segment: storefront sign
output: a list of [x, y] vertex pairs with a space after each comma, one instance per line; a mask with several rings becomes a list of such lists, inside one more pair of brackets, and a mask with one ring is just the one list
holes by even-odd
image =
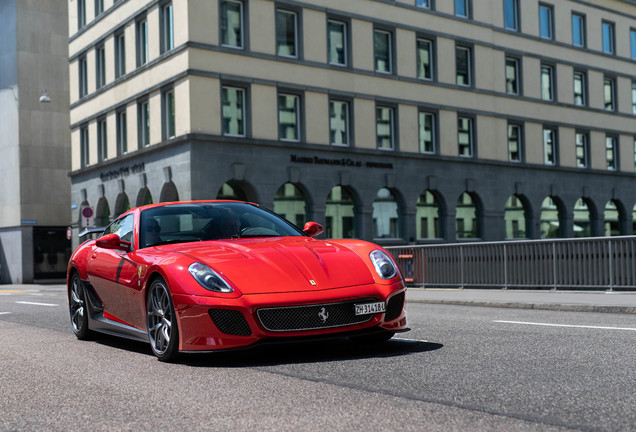
[[129, 175], [138, 173], [145, 172], [145, 163], [142, 162], [131, 166], [120, 167], [119, 169], [109, 170], [110, 171], [100, 173], [100, 178], [102, 182], [103, 182], [129, 176]]
[[352, 167], [378, 168], [387, 169], [393, 169], [393, 163], [382, 162], [362, 161], [346, 158], [323, 158], [315, 156], [300, 156], [293, 154], [291, 156], [291, 162], [298, 163], [321, 165], [328, 165]]

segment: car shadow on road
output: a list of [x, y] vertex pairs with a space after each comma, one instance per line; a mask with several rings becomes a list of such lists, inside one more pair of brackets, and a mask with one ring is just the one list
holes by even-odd
[[337, 340], [288, 344], [272, 344], [260, 345], [243, 350], [201, 354], [189, 354], [181, 356], [179, 363], [194, 367], [225, 367], [232, 368], [245, 367], [272, 366], [286, 364], [314, 363], [355, 360], [370, 358], [391, 358], [433, 351], [443, 348], [442, 344], [422, 341], [399, 339], [393, 339], [385, 343], [364, 345], [344, 339]]

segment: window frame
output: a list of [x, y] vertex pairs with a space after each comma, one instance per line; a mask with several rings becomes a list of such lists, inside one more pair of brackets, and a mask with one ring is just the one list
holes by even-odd
[[[239, 137], [243, 138], [249, 136], [249, 120], [248, 115], [249, 87], [247, 84], [224, 81], [221, 84], [221, 96], [220, 100], [221, 106], [221, 121], [222, 135], [229, 137]], [[242, 133], [235, 134], [226, 129], [225, 124], [225, 120], [226, 118], [224, 114], [225, 110], [225, 102], [224, 95], [226, 89], [232, 89], [241, 91], [242, 93], [241, 111], [242, 115]]]
[[[415, 0], [415, 5], [416, 7], [428, 10], [434, 10], [434, 0]], [[425, 4], [418, 4], [421, 2], [419, 1], [427, 3]]]
[[[572, 11], [571, 20], [572, 41], [572, 45], [576, 47], [582, 48], [586, 48], [587, 44], [586, 29], [586, 15], [582, 13], [578, 12]], [[578, 29], [580, 33], [581, 40], [581, 44], [576, 43], [575, 38], [575, 17], [580, 19]]]
[[[473, 60], [474, 62], [473, 53], [473, 47], [471, 46], [459, 43], [456, 43], [455, 50], [455, 65], [456, 85], [460, 87], [471, 88], [473, 87], [473, 73], [474, 69]], [[458, 65], [458, 51], [463, 51], [467, 53], [467, 57], [466, 65], [467, 69], [466, 72], [467, 84], [461, 84], [458, 82], [460, 77]]]
[[[420, 154], [438, 154], [439, 150], [438, 139], [438, 123], [437, 125], [438, 117], [438, 112], [429, 109], [423, 108], [418, 109], [418, 146]], [[431, 138], [430, 142], [433, 150], [426, 150], [426, 146], [422, 136], [423, 129], [421, 121], [422, 119], [422, 115], [427, 116], [431, 119]]]
[[[590, 167], [589, 152], [589, 131], [575, 130], [575, 162], [577, 168], [586, 169]], [[582, 160], [578, 154], [578, 149], [580, 148], [583, 154]], [[582, 142], [579, 142], [579, 137], [582, 137]]]
[[136, 46], [136, 56], [137, 68], [143, 66], [149, 62], [149, 42], [148, 38], [149, 34], [148, 20], [146, 14], [137, 18], [135, 22]]
[[[418, 80], [433, 82], [437, 81], [436, 80], [436, 59], [435, 55], [436, 51], [435, 41], [434, 37], [429, 36], [425, 35], [416, 35], [416, 76]], [[422, 63], [420, 60], [420, 51], [419, 46], [420, 42], [424, 42], [428, 44], [429, 66], [430, 73], [430, 77], [420, 76], [420, 72]]]
[[[522, 87], [521, 70], [522, 72], [521, 63], [521, 59], [518, 57], [510, 55], [505, 55], [505, 74], [504, 72], [505, 79], [505, 88], [506, 94], [511, 95], [520, 96], [524, 93], [522, 91]], [[514, 62], [515, 78], [514, 83], [515, 81], [516, 91], [513, 92], [509, 91], [509, 85], [508, 85], [510, 81], [508, 75], [508, 62]]]
[[95, 61], [96, 83], [96, 90], [100, 89], [106, 85], [106, 70], [105, 45], [103, 41], [102, 41], [95, 46]]
[[[175, 48], [174, 41], [174, 7], [172, 1], [165, 1], [160, 3], [159, 7], [160, 21], [160, 54], [163, 54], [172, 50]], [[169, 14], [167, 11], [169, 8]]]
[[[521, 22], [520, 17], [519, 0], [503, 0], [504, 29], [511, 31], [517, 32], [521, 32], [521, 28], [520, 26]], [[508, 20], [511, 16], [513, 20], [512, 26], [510, 26]], [[512, 11], [508, 10], [512, 6]]]
[[80, 137], [80, 164], [81, 168], [84, 168], [90, 166], [90, 144], [88, 124], [84, 124], [79, 127]]
[[126, 74], [126, 44], [125, 33], [124, 28], [121, 28], [114, 33], [114, 47], [115, 53], [114, 57], [115, 69], [115, 79], [118, 79]]
[[[395, 33], [394, 29], [386, 28], [388, 27], [375, 26], [373, 30], [373, 69], [375, 73], [387, 75], [392, 75], [397, 73], [397, 69], [395, 55]], [[378, 68], [378, 63], [379, 59], [378, 52], [376, 45], [376, 36], [381, 33], [388, 36], [388, 54], [387, 58], [388, 70], [383, 70]]]
[[[341, 17], [331, 16], [327, 16], [327, 63], [332, 66], [341, 67], [349, 67], [350, 65], [351, 42], [350, 31], [350, 20]], [[335, 62], [331, 60], [331, 48], [332, 44], [330, 26], [333, 22], [342, 25], [344, 30], [343, 33], [343, 40], [344, 62], [342, 63]]]
[[[558, 166], [559, 154], [558, 127], [551, 125], [543, 125], [542, 132], [543, 161], [545, 166]], [[548, 155], [548, 144], [552, 153], [552, 161], [549, 160]], [[546, 132], [550, 132], [550, 141], [546, 140]]]
[[[279, 141], [301, 143], [304, 139], [304, 94], [293, 90], [279, 89], [277, 93], [277, 101], [278, 133]], [[295, 128], [297, 137], [293, 139], [283, 137], [281, 126], [282, 128], [281, 117], [282, 112], [281, 110], [281, 97], [293, 97], [297, 99], [297, 104], [295, 109], [296, 123]]]
[[[283, 7], [276, 7], [275, 12], [275, 43], [276, 55], [279, 57], [302, 60], [302, 10], [286, 5]], [[279, 42], [281, 39], [279, 24], [279, 14], [288, 14], [294, 16], [294, 54], [284, 54], [280, 53], [280, 47]]]
[[87, 24], [86, 4], [86, 0], [78, 0], [77, 3], [77, 19], [78, 31], [82, 30]]
[[[472, 19], [472, 0], [454, 0], [454, 16], [464, 19]], [[460, 14], [458, 10], [458, 6], [461, 2], [463, 8], [466, 12], [464, 14]]]
[[636, 80], [632, 80], [631, 84], [632, 104], [632, 114], [635, 115], [636, 115]]
[[[339, 96], [334, 96], [329, 98], [329, 136], [330, 146], [341, 147], [353, 147], [353, 123], [352, 118], [353, 108], [353, 101], [352, 99]], [[336, 143], [332, 138], [332, 129], [331, 125], [332, 117], [332, 107], [334, 103], [342, 103], [346, 108], [345, 121], [346, 129], [345, 133], [347, 141], [346, 143]]]
[[102, 116], [96, 120], [97, 132], [97, 142], [98, 162], [103, 162], [108, 160], [108, 152], [107, 129], [107, 124], [106, 117]]
[[[176, 108], [175, 91], [173, 85], [170, 85], [161, 89], [161, 120], [162, 140], [166, 141], [175, 138], [177, 134], [176, 127]], [[173, 107], [169, 107], [171, 103]]]
[[[524, 143], [523, 130], [524, 132], [523, 124], [519, 122], [508, 122], [507, 127], [508, 153], [508, 161], [512, 163], [518, 164], [524, 162]], [[516, 159], [513, 158], [513, 153], [511, 147], [511, 128], [517, 131], [517, 154], [518, 154]]]
[[[603, 92], [604, 110], [610, 112], [617, 112], [617, 81], [615, 77], [611, 76], [604, 76], [603, 81]], [[607, 86], [609, 82], [610, 88], [610, 99], [608, 102], [607, 95]]]
[[[587, 73], [584, 71], [574, 69], [573, 74], [573, 102], [575, 106], [586, 107], [588, 106], [588, 102]], [[577, 97], [576, 88], [577, 76], [582, 77], [581, 82], [581, 93], [580, 98], [582, 99], [582, 103], [577, 103]]]
[[85, 51], [78, 58], [78, 81], [79, 99], [81, 99], [88, 95], [88, 74], [87, 55]]
[[[247, 5], [245, 1], [241, 0], [221, 0], [219, 3], [219, 41], [221, 46], [225, 48], [240, 50], [247, 50], [247, 33], [250, 26], [246, 26], [246, 22], [250, 22], [247, 18]], [[240, 20], [239, 24], [240, 36], [240, 45], [234, 45], [229, 42], [227, 36], [229, 28], [224, 29], [223, 22], [226, 21], [227, 15], [226, 16], [227, 10], [223, 7], [231, 2], [239, 5], [239, 12]]]
[[[548, 102], [556, 102], [556, 97], [557, 93], [556, 88], [556, 75], [555, 73], [556, 69], [554, 65], [546, 63], [541, 63], [540, 68], [540, 80], [541, 96], [541, 100]], [[549, 90], [550, 94], [547, 98], [544, 92], [544, 76], [546, 76], [549, 78]], [[549, 73], [545, 75], [543, 70], [547, 70]]]
[[[375, 106], [375, 121], [376, 149], [382, 151], [397, 151], [398, 149], [397, 141], [398, 137], [397, 128], [397, 107], [395, 104], [383, 102], [377, 102]], [[390, 129], [390, 133], [389, 137], [390, 141], [390, 147], [380, 146], [380, 136], [378, 132], [380, 124], [380, 110], [389, 110], [390, 114], [389, 125]]]
[[[601, 31], [602, 47], [602, 51], [604, 54], [616, 56], [616, 26], [614, 22], [606, 20], [602, 20]], [[607, 42], [609, 45], [609, 50], [605, 48]], [[606, 34], [606, 28], [609, 32], [609, 34]]]
[[636, 60], [636, 28], [631, 27], [633, 28], [630, 28], [630, 55], [632, 60]]
[[[458, 113], [457, 118], [457, 134], [458, 152], [458, 156], [464, 158], [477, 158], [476, 145], [476, 133], [475, 116], [473, 115]], [[467, 147], [469, 151], [467, 155], [462, 153], [462, 144], [460, 140], [460, 135], [463, 133], [467, 133], [469, 142]], [[464, 132], [463, 129], [460, 129], [460, 121], [464, 120], [468, 121], [468, 127], [467, 132]]]
[[116, 108], [116, 131], [117, 137], [116, 142], [118, 155], [123, 155], [128, 153], [127, 120], [127, 115], [126, 106]]
[[102, 0], [94, 0], [94, 4], [95, 18], [96, 18], [104, 12], [104, 1]]
[[[610, 171], [619, 171], [619, 160], [620, 162], [619, 152], [618, 137], [615, 135], [606, 135], [605, 140], [605, 151], [606, 169]], [[612, 155], [612, 159], [609, 158], [610, 150]]]
[[[554, 10], [554, 6], [548, 3], [540, 2], [539, 5], [539, 37], [544, 40], [554, 40], [555, 30]], [[545, 36], [543, 33], [544, 26], [542, 10], [546, 10], [548, 14], [547, 16], [548, 20], [547, 27], [549, 35]]]
[[138, 148], [142, 148], [150, 146], [150, 111], [149, 98], [146, 96], [141, 98], [137, 102], [137, 118], [138, 140]]

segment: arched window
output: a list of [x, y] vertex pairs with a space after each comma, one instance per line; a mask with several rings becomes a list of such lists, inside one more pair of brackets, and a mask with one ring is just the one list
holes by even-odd
[[574, 237], [580, 238], [581, 237], [588, 237], [592, 236], [591, 231], [590, 212], [587, 203], [582, 199], [578, 199], [574, 206], [573, 219], [574, 227]]
[[168, 182], [163, 185], [160, 195], [160, 202], [168, 202], [179, 201], [179, 197], [178, 192], [176, 186], [173, 182]]
[[151, 204], [153, 203], [152, 197], [150, 192], [148, 188], [147, 187], [140, 190], [137, 196], [136, 205], [137, 206], [141, 206]]
[[108, 202], [105, 197], [99, 199], [95, 212], [95, 227], [106, 227], [110, 222], [110, 210]]
[[117, 217], [130, 209], [130, 205], [128, 197], [126, 193], [122, 192], [117, 197], [115, 207], [115, 211], [113, 215], [113, 219]]
[[506, 238], [510, 239], [527, 238], [526, 217], [526, 210], [520, 198], [516, 195], [511, 195], [508, 199], [505, 205], [505, 216]]
[[386, 188], [381, 188], [377, 193], [376, 198], [373, 203], [374, 238], [400, 238], [400, 223], [398, 203], [392, 191]]
[[302, 229], [307, 219], [307, 204], [303, 193], [301, 189], [292, 183], [285, 183], [277, 190], [274, 200], [274, 212], [282, 216]]
[[620, 228], [621, 216], [621, 212], [616, 202], [611, 200], [606, 203], [604, 211], [604, 236], [616, 236], [621, 235]]
[[552, 197], [546, 197], [542, 203], [541, 210], [541, 218], [540, 222], [541, 230], [541, 238], [557, 238], [561, 236], [560, 223], [561, 217], [561, 213], [556, 203]]
[[348, 188], [341, 186], [335, 186], [330, 192], [327, 198], [325, 214], [326, 218], [325, 223], [325, 236], [328, 238], [354, 238], [358, 236], [357, 227], [357, 206], [352, 193]]
[[431, 191], [427, 190], [419, 196], [416, 206], [416, 235], [418, 239], [422, 239], [441, 238], [442, 236], [440, 232], [439, 217], [440, 210], [439, 205], [434, 195]]
[[243, 189], [234, 181], [230, 181], [222, 185], [217, 194], [217, 199], [226, 200], [230, 200], [247, 201], [247, 196]]
[[459, 198], [457, 202], [456, 215], [456, 235], [457, 239], [479, 238], [480, 237], [477, 207], [470, 193], [464, 192]]

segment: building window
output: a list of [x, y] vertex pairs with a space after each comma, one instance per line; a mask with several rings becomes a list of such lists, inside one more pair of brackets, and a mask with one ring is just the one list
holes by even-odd
[[99, 44], [95, 49], [96, 63], [96, 88], [98, 89], [104, 86], [106, 82], [105, 61], [105, 49], [103, 44]]
[[556, 165], [557, 148], [556, 135], [556, 130], [551, 128], [544, 128], [543, 131], [544, 165]]
[[636, 30], [632, 29], [630, 31], [631, 51], [631, 59], [636, 60]]
[[636, 81], [632, 81], [631, 91], [632, 95], [632, 112], [635, 116], [636, 114]]
[[522, 129], [520, 125], [516, 124], [508, 124], [508, 144], [509, 162], [522, 162]]
[[171, 88], [162, 92], [162, 135], [164, 140], [173, 138], [176, 136], [175, 119], [175, 100], [174, 89]]
[[540, 37], [547, 39], [553, 39], [553, 6], [545, 4], [539, 4], [539, 15], [540, 33]]
[[104, 9], [104, 7], [103, 0], [95, 0], [94, 4], [95, 6], [95, 17], [96, 17], [102, 13], [103, 13]]
[[150, 121], [149, 104], [147, 100], [138, 103], [138, 132], [140, 147], [144, 147], [150, 145]]
[[471, 4], [472, 0], [454, 0], [455, 12], [455, 16], [466, 18], [470, 18], [472, 14], [471, 8]]
[[162, 5], [160, 10], [161, 30], [161, 44], [160, 49], [162, 54], [173, 49], [174, 49], [174, 31], [173, 10], [173, 6], [171, 2]]
[[616, 106], [615, 102], [616, 98], [615, 87], [615, 79], [606, 77], [604, 80], [604, 109], [608, 111], [616, 111]]
[[575, 135], [576, 161], [576, 166], [580, 168], [587, 168], [589, 163], [588, 158], [588, 137], [587, 133], [577, 132]]
[[581, 47], [586, 47], [586, 39], [585, 35], [586, 33], [585, 16], [581, 14], [576, 13], [572, 13], [572, 42], [574, 46]]
[[81, 168], [86, 167], [90, 164], [89, 149], [89, 143], [88, 126], [87, 125], [80, 127], [80, 150]]
[[433, 80], [433, 43], [431, 40], [418, 38], [416, 41], [416, 51], [417, 73], [417, 77], [420, 79], [429, 80]]
[[383, 73], [392, 73], [392, 33], [388, 31], [375, 29], [374, 32], [374, 49], [375, 71]]
[[424, 112], [420, 111], [418, 116], [419, 132], [419, 148], [421, 153], [436, 153], [435, 143], [436, 141], [435, 126], [435, 114], [428, 112]]
[[504, 0], [504, 28], [511, 30], [519, 31], [519, 0]]
[[122, 155], [128, 153], [127, 138], [127, 120], [125, 107], [117, 111], [116, 115], [117, 143], [117, 149], [118, 155]]
[[510, 57], [506, 57], [505, 71], [506, 83], [506, 94], [519, 95], [520, 93], [520, 69], [519, 65], [520, 61], [516, 58]]
[[287, 10], [277, 9], [276, 14], [276, 36], [277, 54], [280, 56], [299, 58], [298, 40], [299, 42], [298, 14], [295, 12]]
[[472, 74], [472, 52], [471, 48], [466, 47], [462, 46], [456, 46], [456, 81], [457, 85], [462, 86], [471, 86], [472, 82], [471, 76]]
[[301, 131], [300, 112], [300, 96], [289, 94], [278, 94], [279, 126], [279, 138], [283, 141], [292, 141], [297, 142], [301, 140], [300, 135]]
[[346, 146], [350, 146], [350, 105], [348, 101], [334, 100], [330, 100], [329, 104], [330, 126], [330, 143], [333, 145]]
[[586, 106], [587, 102], [586, 93], [586, 74], [583, 72], [574, 71], [573, 79], [574, 89], [573, 87], [574, 95], [574, 104], [578, 106]]
[[432, 7], [432, 0], [416, 0], [416, 6], [419, 7], [427, 9], [431, 9]]
[[466, 157], [473, 157], [474, 153], [474, 130], [473, 119], [468, 117], [458, 117], [458, 148], [459, 156]]
[[394, 108], [383, 106], [376, 106], [376, 138], [377, 148], [381, 150], [394, 150], [395, 130], [394, 132], [395, 124]]
[[137, 51], [137, 67], [141, 66], [147, 63], [149, 59], [148, 36], [148, 22], [146, 18], [144, 18], [136, 22]]
[[97, 121], [97, 136], [98, 158], [99, 163], [108, 159], [107, 134], [107, 128], [106, 119], [102, 118]]
[[348, 59], [347, 46], [348, 42], [347, 38], [348, 34], [348, 27], [346, 22], [334, 20], [328, 20], [328, 61], [330, 65], [345, 66], [348, 64]]
[[607, 54], [615, 54], [615, 30], [614, 23], [605, 21], [603, 21], [602, 26], [602, 34], [603, 52]]
[[223, 134], [227, 136], [238, 136], [242, 137], [246, 136], [245, 114], [246, 100], [246, 92], [244, 88], [228, 86], [223, 86], [222, 91], [222, 118]]
[[124, 31], [122, 30], [115, 34], [114, 38], [115, 54], [115, 78], [118, 78], [126, 74], [125, 62], [126, 56]]
[[221, 44], [227, 47], [243, 49], [244, 47], [243, 24], [244, 18], [243, 5], [243, 1], [226, 0], [221, 1], [221, 25], [220, 29], [221, 33]]
[[554, 100], [554, 70], [553, 66], [547, 65], [541, 65], [541, 99], [550, 101]]
[[87, 64], [86, 55], [84, 54], [78, 58], [79, 78], [78, 82], [79, 86], [79, 97], [81, 98], [87, 95], [88, 91], [87, 90], [88, 83], [87, 82]]
[[606, 139], [606, 164], [607, 170], [618, 170], [618, 157], [617, 138], [608, 136]]
[[78, 0], [77, 2], [78, 30], [81, 30], [86, 24], [86, 7], [85, 0]]

